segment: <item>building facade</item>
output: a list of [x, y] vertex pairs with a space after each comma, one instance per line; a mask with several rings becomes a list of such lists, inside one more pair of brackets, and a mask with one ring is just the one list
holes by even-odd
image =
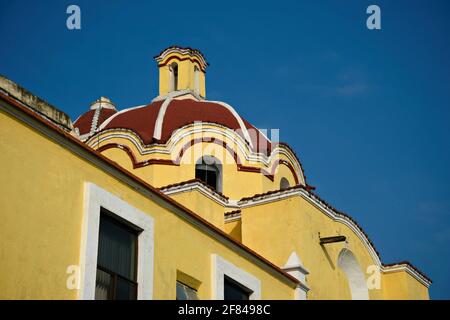
[[362, 229], [350, 216], [335, 209], [314, 193], [314, 187], [308, 185], [300, 160], [288, 144], [277, 141], [275, 133], [269, 135], [241, 117], [233, 107], [224, 102], [206, 100], [206, 71], [208, 64], [199, 50], [174, 46], [166, 49], [155, 57], [159, 72], [159, 94], [147, 105], [118, 109], [110, 99], [101, 97], [73, 123], [67, 115], [5, 78], [1, 78], [0, 103], [1, 225], [0, 298], [7, 299], [423, 299], [429, 299], [428, 290], [431, 280], [408, 262], [383, 264], [376, 249]]

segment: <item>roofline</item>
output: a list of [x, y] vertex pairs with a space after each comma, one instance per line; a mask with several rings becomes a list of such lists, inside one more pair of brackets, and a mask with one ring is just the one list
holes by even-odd
[[[223, 240], [222, 243], [229, 246], [233, 246], [270, 269], [283, 278], [296, 286], [302, 284], [299, 280], [285, 272], [280, 268], [259, 254], [243, 244], [237, 241], [227, 234], [192, 211], [133, 174], [79, 140], [69, 134], [48, 120], [39, 116], [28, 108], [22, 105], [20, 101], [1, 92], [0, 93], [0, 99], [7, 103], [6, 108], [2, 105], [3, 109], [15, 118], [26, 121], [21, 115], [7, 109], [8, 105], [12, 106], [48, 130], [49, 129], [60, 138], [58, 142], [65, 147], [68, 146], [78, 148], [78, 150], [73, 149], [70, 151], [82, 151], [77, 153], [85, 158], [84, 159], [97, 166], [102, 165], [109, 169], [106, 173], [114, 176], [126, 184], [136, 183], [141, 188], [136, 190], [145, 196], [142, 191], [148, 192], [153, 195], [158, 199], [163, 201], [163, 204], [171, 206], [176, 210], [171, 210], [174, 214], [177, 209], [185, 215], [177, 214], [189, 222], [195, 224], [205, 227], [206, 230], [218, 240]], [[130, 180], [125, 181], [123, 177]], [[91, 156], [90, 160], [86, 155]], [[33, 123], [28, 122], [31, 126]], [[45, 136], [52, 138], [50, 135]]]
[[0, 91], [4, 92], [9, 96], [13, 97], [22, 104], [34, 111], [66, 131], [70, 132], [74, 129], [73, 124], [69, 116], [46, 101], [37, 96], [33, 94], [29, 91], [19, 85], [8, 78], [0, 74]]
[[206, 66], [209, 66], [209, 64], [206, 59], [202, 52], [200, 50], [190, 47], [186, 47], [175, 45], [171, 45], [162, 50], [159, 54], [154, 56], [154, 59], [157, 61], [165, 52], [173, 49], [183, 51], [188, 51], [192, 54], [195, 55], [199, 55], [203, 60]]
[[261, 200], [271, 201], [272, 200], [279, 200], [279, 196], [282, 194], [288, 196], [292, 196], [296, 194], [294, 192], [300, 189], [307, 193], [311, 199], [317, 202], [332, 212], [337, 216], [341, 216], [351, 223], [355, 225], [366, 239], [368, 243], [376, 255], [380, 264], [381, 269], [388, 272], [390, 268], [399, 267], [408, 272], [420, 282], [427, 287], [432, 283], [432, 280], [421, 271], [409, 262], [405, 261], [391, 264], [385, 264], [381, 262], [381, 258], [379, 253], [375, 246], [361, 226], [348, 214], [336, 209], [316, 194], [312, 192], [310, 186], [297, 185], [292, 187], [284, 189], [270, 191], [262, 194], [256, 194], [250, 197], [245, 197], [238, 201], [238, 206], [243, 207], [248, 206], [250, 202], [255, 202]]
[[160, 187], [157, 189], [159, 190], [165, 194], [170, 194], [177, 193], [177, 191], [185, 191], [180, 188], [181, 187], [192, 187], [199, 186], [206, 190], [212, 195], [218, 197], [225, 206], [227, 206], [230, 199], [227, 196], [216, 190], [212, 187], [208, 185], [203, 181], [197, 178], [193, 179], [191, 179], [184, 181]]
[[385, 272], [392, 272], [401, 271], [405, 270], [413, 276], [417, 276], [417, 274], [424, 278], [424, 279], [428, 283], [424, 283], [427, 287], [433, 282], [431, 278], [430, 278], [419, 269], [413, 265], [413, 264], [408, 261], [401, 261], [401, 262], [385, 264], [382, 265], [384, 273]]

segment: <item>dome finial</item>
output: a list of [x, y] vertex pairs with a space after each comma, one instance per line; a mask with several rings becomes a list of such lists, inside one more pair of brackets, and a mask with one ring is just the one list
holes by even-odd
[[100, 98], [95, 101], [91, 104], [90, 109], [93, 110], [101, 108], [111, 109], [116, 110], [115, 106], [109, 98], [102, 96]]

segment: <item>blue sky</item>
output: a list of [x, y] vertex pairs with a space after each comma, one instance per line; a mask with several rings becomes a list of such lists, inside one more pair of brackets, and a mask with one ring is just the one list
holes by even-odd
[[[2, 41], [0, 52], [0, 73], [8, 77], [66, 112], [74, 119], [88, 108], [90, 103], [102, 95], [111, 98], [120, 109], [145, 103], [157, 95], [157, 69], [152, 57], [171, 44], [200, 48], [210, 63], [207, 73], [207, 98], [229, 102], [244, 117], [261, 128], [280, 128], [281, 140], [289, 143], [300, 157], [310, 184], [317, 187], [317, 193], [336, 207], [354, 217], [365, 230], [380, 252], [383, 262], [410, 261], [434, 280], [430, 290], [432, 299], [450, 298], [450, 143], [450, 36], [450, 1], [262, 1], [245, 4], [241, 1], [70, 1], [0, 1], [0, 37]], [[372, 3], [381, 7], [382, 30], [368, 30], [365, 25], [367, 7]], [[81, 30], [69, 31], [66, 27], [66, 7], [75, 3], [81, 7]]]

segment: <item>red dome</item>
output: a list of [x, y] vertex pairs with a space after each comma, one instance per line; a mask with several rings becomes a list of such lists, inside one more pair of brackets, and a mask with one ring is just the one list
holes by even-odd
[[[228, 105], [220, 102], [204, 101], [198, 101], [191, 99], [174, 99], [153, 102], [146, 106], [139, 107], [123, 110], [107, 118], [101, 122], [99, 121], [99, 131], [111, 129], [126, 129], [131, 130], [137, 134], [142, 140], [144, 144], [161, 143], [166, 143], [177, 129], [195, 122], [205, 122], [218, 124], [237, 131], [240, 136], [244, 138], [247, 142], [251, 141], [252, 149], [259, 152], [270, 153], [271, 144], [264, 135], [247, 121], [243, 119]], [[91, 110], [81, 117], [75, 123], [75, 127], [81, 126], [84, 122], [83, 117], [89, 118]], [[83, 128], [84, 132], [87, 130]]]
[[[94, 117], [96, 110], [89, 110], [89, 111], [80, 116], [73, 124], [75, 128], [78, 128], [80, 135], [82, 135], [90, 133], [93, 123]], [[107, 119], [114, 114], [118, 112], [114, 109], [101, 108], [99, 111], [98, 119], [96, 124], [94, 124], [94, 130], [99, 126]]]

